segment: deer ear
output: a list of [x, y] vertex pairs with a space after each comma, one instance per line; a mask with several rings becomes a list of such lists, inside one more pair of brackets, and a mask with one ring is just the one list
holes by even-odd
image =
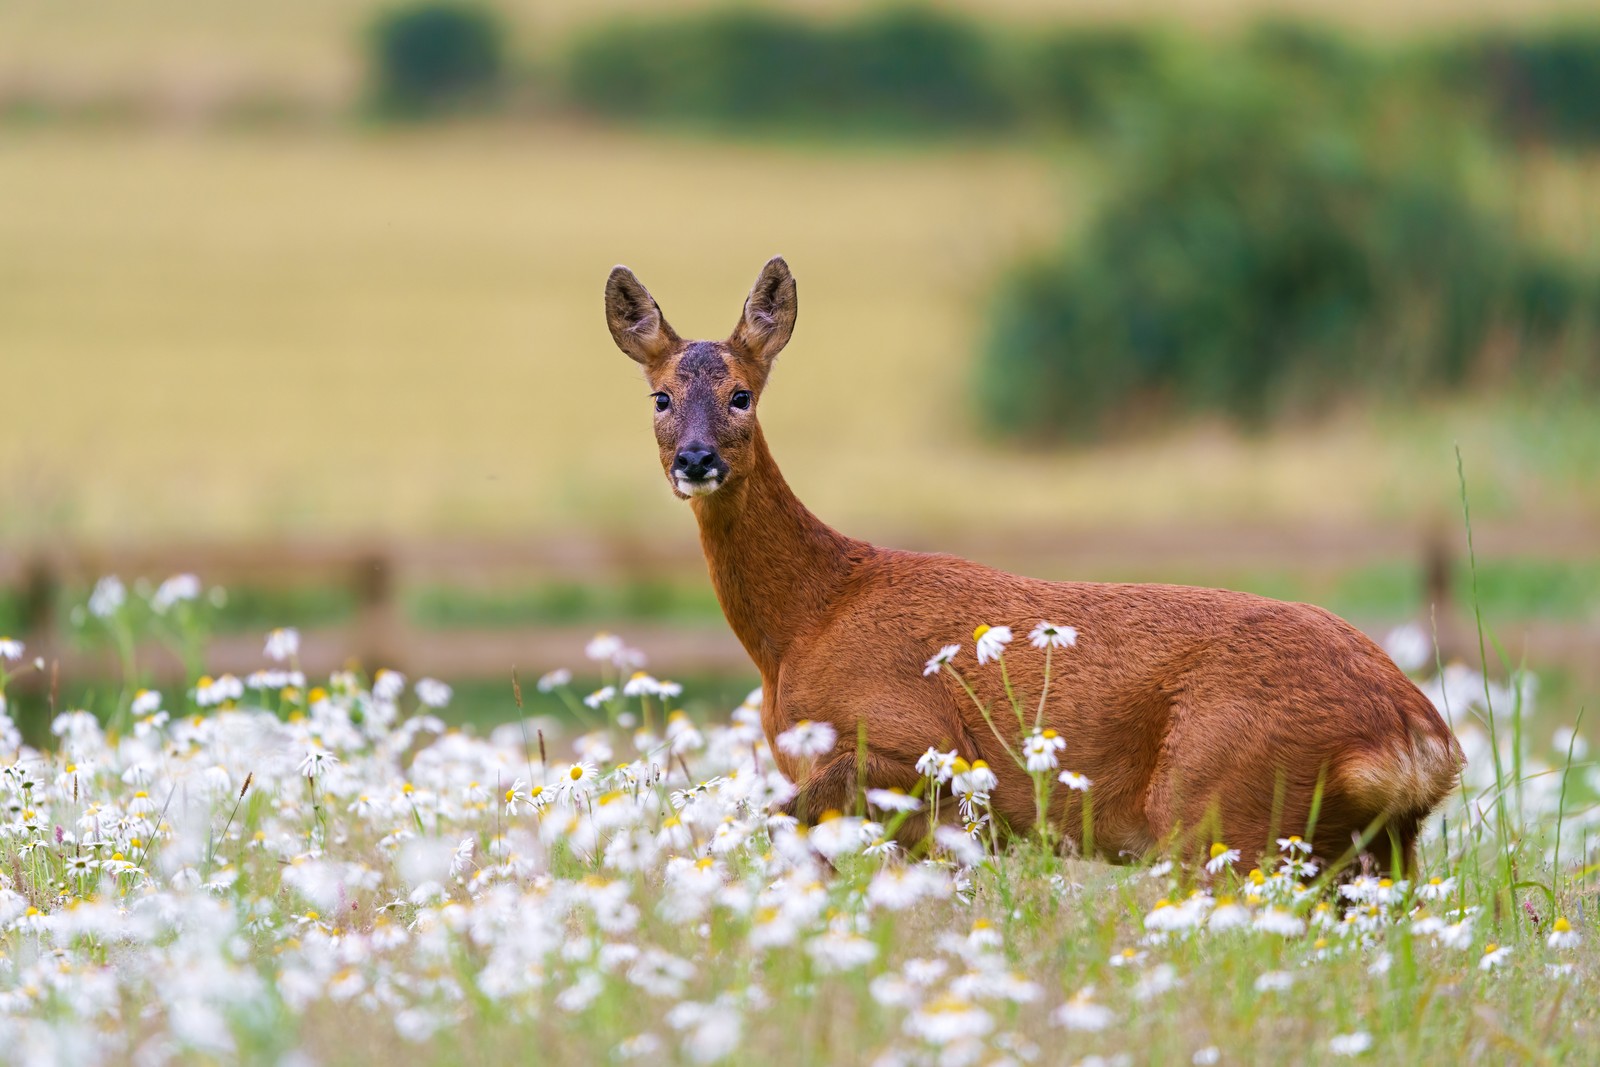
[[618, 265], [610, 272], [605, 289], [605, 308], [608, 327], [615, 342], [622, 352], [647, 367], [669, 353], [680, 339], [663, 317], [655, 300], [627, 267]]
[[743, 314], [730, 339], [729, 344], [764, 364], [770, 364], [789, 341], [797, 317], [797, 289], [795, 281], [784, 259], [780, 256], [770, 259], [763, 268], [745, 303]]

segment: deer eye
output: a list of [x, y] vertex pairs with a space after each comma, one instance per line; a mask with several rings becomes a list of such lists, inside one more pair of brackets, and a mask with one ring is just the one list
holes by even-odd
[[670, 408], [671, 404], [670, 396], [663, 392], [653, 394], [655, 409], [658, 412], [665, 412]]
[[732, 396], [730, 403], [733, 408], [740, 410], [745, 410], [750, 407], [752, 396], [750, 392], [746, 390], [736, 390]]

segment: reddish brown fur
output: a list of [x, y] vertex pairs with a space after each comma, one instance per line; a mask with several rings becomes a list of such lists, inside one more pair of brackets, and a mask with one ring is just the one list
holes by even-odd
[[[692, 500], [713, 584], [731, 627], [761, 671], [768, 740], [803, 719], [830, 722], [839, 732], [838, 750], [807, 765], [773, 748], [781, 769], [802, 787], [792, 810], [812, 813], [850, 807], [857, 789], [857, 726], [864, 723], [869, 754], [865, 784], [909, 788], [919, 779], [913, 763], [931, 744], [987, 761], [999, 777], [993, 808], [1012, 830], [1028, 829], [1035, 819], [1032, 782], [1007, 756], [967, 696], [947, 673], [924, 678], [923, 662], [944, 643], [966, 642], [961, 665], [983, 701], [1008, 709], [997, 668], [974, 666], [970, 634], [975, 624], [1010, 625], [1022, 635], [1041, 619], [1078, 628], [1077, 646], [1055, 652], [1045, 721], [1068, 740], [1063, 764], [1092, 778], [1094, 841], [1112, 859], [1167, 848], [1192, 855], [1220, 839], [1252, 856], [1273, 850], [1271, 837], [1305, 831], [1314, 796], [1322, 788], [1314, 843], [1325, 862], [1384, 825], [1410, 858], [1418, 825], [1452, 787], [1462, 762], [1460, 748], [1431, 703], [1371, 640], [1321, 608], [1221, 590], [1160, 585], [1045, 582], [1004, 573], [959, 558], [881, 548], [843, 536], [814, 517], [788, 489], [754, 415], [725, 409], [736, 389], [759, 392], [795, 321], [795, 286], [784, 262], [776, 258], [764, 268], [734, 334], [723, 343], [682, 342], [631, 273], [618, 267], [607, 284], [607, 320], [620, 347], [643, 365], [652, 388], [680, 394], [695, 381], [708, 385], [727, 416], [673, 410], [656, 418], [663, 467], [680, 496], [671, 467], [686, 419], [710, 426], [728, 471], [719, 489]], [[1044, 656], [1019, 639], [1006, 653], [1010, 675], [1026, 707], [1038, 701]], [[1080, 794], [1058, 787], [1051, 818], [1075, 842], [1081, 825]], [[1380, 836], [1373, 850], [1386, 860], [1389, 843]]]

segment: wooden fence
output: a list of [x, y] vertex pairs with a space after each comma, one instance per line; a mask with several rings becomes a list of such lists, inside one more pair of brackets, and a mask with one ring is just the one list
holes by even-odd
[[[577, 665], [593, 628], [542, 624], [515, 628], [422, 630], [406, 619], [400, 592], [416, 584], [476, 589], [524, 589], [544, 581], [620, 582], [704, 577], [698, 545], [686, 538], [616, 537], [394, 542], [285, 540], [244, 544], [169, 544], [157, 546], [36, 546], [26, 551], [0, 550], [0, 588], [12, 589], [22, 604], [28, 652], [57, 662], [64, 677], [106, 677], [116, 672], [107, 654], [74, 648], [58, 615], [64, 590], [85, 588], [103, 574], [158, 580], [188, 571], [213, 584], [275, 588], [335, 585], [347, 589], [357, 609], [350, 624], [302, 633], [302, 665], [314, 677], [352, 662], [464, 680], [507, 676], [515, 666], [527, 677], [558, 665]], [[1162, 579], [1267, 570], [1332, 573], [1363, 566], [1413, 559], [1424, 582], [1418, 600], [1434, 606], [1446, 651], [1471, 659], [1477, 643], [1450, 599], [1453, 574], [1465, 552], [1464, 538], [1453, 533], [1404, 527], [1317, 526], [1063, 531], [1059, 534], [978, 534], [878, 539], [910, 548], [951, 551], [1010, 570], [1052, 578], [1071, 576]], [[744, 651], [721, 623], [626, 624], [626, 637], [663, 669], [684, 675], [750, 671]], [[1583, 523], [1533, 527], [1489, 524], [1475, 530], [1479, 558], [1600, 559], [1600, 527]], [[1545, 661], [1600, 663], [1600, 630], [1593, 619], [1580, 623], [1527, 622], [1499, 628], [1508, 649], [1532, 648]], [[261, 635], [229, 635], [213, 639], [206, 660], [214, 671], [248, 672], [263, 665]], [[150, 647], [139, 650], [139, 663], [160, 683], [182, 678], [182, 665], [166, 650]], [[1354, 620], [1376, 628], [1402, 620]]]

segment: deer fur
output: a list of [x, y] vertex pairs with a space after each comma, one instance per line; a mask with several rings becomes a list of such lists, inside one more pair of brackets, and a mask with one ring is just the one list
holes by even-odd
[[[797, 287], [783, 259], [766, 263], [727, 341], [685, 341], [668, 325], [653, 297], [624, 266], [613, 269], [605, 289], [607, 322], [618, 348], [642, 365], [652, 393], [660, 457], [672, 491], [692, 503], [713, 585], [731, 628], [762, 674], [763, 726], [769, 742], [801, 720], [829, 722], [839, 735], [836, 751], [803, 762], [772, 745], [779, 768], [800, 788], [788, 811], [811, 815], [852, 808], [861, 786], [913, 789], [921, 778], [914, 763], [931, 746], [987, 762], [1000, 779], [991, 799], [996, 818], [1015, 833], [1035, 823], [1034, 783], [1011, 759], [958, 682], [945, 670], [925, 677], [922, 666], [943, 644], [964, 644], [956, 662], [1003, 730], [1015, 723], [996, 665], [977, 666], [970, 637], [976, 624], [1010, 625], [1019, 637], [1005, 652], [1009, 675], [1031, 717], [1039, 697], [1045, 656], [1020, 637], [1040, 620], [1077, 628], [1077, 644], [1054, 652], [1044, 723], [1067, 740], [1061, 765], [1090, 777], [1093, 844], [1108, 859], [1139, 857], [1161, 848], [1192, 856], [1219, 840], [1251, 857], [1274, 852], [1273, 837], [1304, 832], [1316, 805], [1315, 852], [1325, 863], [1350, 854], [1384, 829], [1409, 862], [1420, 823], [1453, 786], [1463, 761], [1461, 748], [1431, 703], [1377, 645], [1345, 621], [1318, 607], [1223, 590], [1166, 585], [1049, 582], [1013, 575], [956, 557], [878, 547], [836, 532], [808, 511], [786, 484], [756, 419], [757, 401], [796, 321]], [[1083, 794], [1057, 786], [1048, 817], [1064, 836], [1081, 846]], [[690, 438], [712, 449], [719, 460], [700, 482], [683, 478], [683, 449]], [[916, 838], [927, 828], [913, 821], [901, 835]], [[858, 759], [858, 727], [864, 731], [866, 760]]]

